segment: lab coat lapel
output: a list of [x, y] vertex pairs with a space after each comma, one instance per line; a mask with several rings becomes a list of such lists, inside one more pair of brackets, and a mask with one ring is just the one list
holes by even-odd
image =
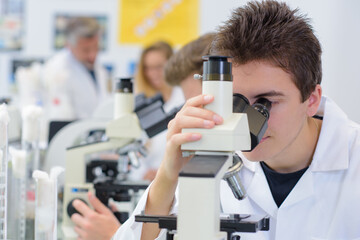
[[[269, 187], [265, 176], [261, 168], [259, 163], [257, 163], [253, 178], [247, 190], [248, 197], [252, 200], [261, 208], [268, 214], [273, 217], [276, 217], [277, 212], [278, 208], [273, 198]], [[260, 192], [259, 189], [263, 189]]]
[[[318, 144], [315, 151], [313, 161], [310, 168], [313, 172], [318, 171], [330, 171], [343, 170], [348, 168], [349, 164], [349, 147], [348, 145], [351, 133], [353, 132], [349, 132], [348, 125], [342, 124], [338, 124], [340, 123], [349, 122], [345, 113], [331, 100], [325, 97], [323, 97], [319, 110], [317, 115], [324, 116], [321, 133], [319, 137]], [[332, 141], [335, 139], [344, 139], [335, 143]], [[325, 111], [325, 105], [330, 105], [327, 107]]]
[[308, 169], [299, 180], [295, 186], [284, 201], [280, 207], [281, 208], [285, 208], [295, 204], [314, 195], [313, 178], [313, 174], [311, 173], [313, 172]]

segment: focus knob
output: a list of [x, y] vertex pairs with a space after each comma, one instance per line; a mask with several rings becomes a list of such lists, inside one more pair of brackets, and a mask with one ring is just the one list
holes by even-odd
[[75, 208], [73, 205], [73, 201], [77, 199], [84, 202], [87, 206], [88, 205], [86, 201], [82, 199], [78, 198], [74, 198], [76, 199], [72, 199], [69, 203], [67, 207], [67, 212], [70, 219], [71, 217], [74, 213], [77, 213], [81, 215]]

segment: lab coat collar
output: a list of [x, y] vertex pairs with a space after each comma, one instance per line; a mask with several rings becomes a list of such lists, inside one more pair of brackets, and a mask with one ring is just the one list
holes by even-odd
[[280, 209], [283, 209], [290, 206], [295, 204], [301, 201], [314, 195], [313, 172], [308, 169], [294, 187], [280, 207]]
[[[309, 168], [313, 172], [333, 171], [347, 169], [349, 165], [349, 148], [348, 144], [350, 139], [350, 134], [348, 126], [349, 120], [347, 116], [332, 100], [325, 96], [323, 96], [317, 114], [319, 116], [323, 116], [323, 122], [317, 146], [313, 158], [313, 160]], [[341, 141], [337, 141], [337, 139], [342, 139]]]

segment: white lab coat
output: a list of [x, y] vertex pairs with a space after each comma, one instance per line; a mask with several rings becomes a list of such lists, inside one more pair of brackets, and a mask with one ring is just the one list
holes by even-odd
[[[244, 167], [241, 173], [244, 186], [247, 190], [248, 197], [241, 201], [236, 200], [227, 184], [223, 180], [221, 186], [221, 203], [224, 213], [268, 214], [270, 218], [270, 231], [263, 231], [250, 234], [239, 233], [241, 240], [255, 239], [282, 240], [360, 240], [360, 126], [350, 121], [337, 105], [328, 98], [324, 96], [317, 115], [324, 116], [321, 132], [312, 163], [285, 200], [279, 209], [273, 199], [265, 176], [259, 163], [244, 159]], [[140, 239], [142, 224], [134, 222], [134, 215], [118, 230], [112, 239], [121, 240]], [[145, 207], [147, 193], [146, 191], [133, 214], [139, 214]], [[166, 239], [165, 231], [162, 231], [157, 239]], [[176, 202], [171, 212], [176, 212]]]
[[46, 93], [46, 107], [48, 118], [56, 120], [71, 120], [91, 117], [92, 113], [100, 102], [107, 96], [107, 82], [109, 78], [108, 74], [103, 67], [96, 63], [94, 67], [95, 74], [97, 81], [97, 88], [90, 74], [84, 65], [78, 61], [68, 49], [63, 49], [46, 62], [43, 74], [44, 82]]

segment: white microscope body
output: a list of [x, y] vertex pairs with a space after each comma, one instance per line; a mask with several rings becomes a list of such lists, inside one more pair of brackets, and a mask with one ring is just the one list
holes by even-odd
[[119, 84], [118, 91], [115, 95], [114, 114], [114, 119], [107, 124], [106, 129], [106, 135], [109, 139], [108, 141], [72, 147], [68, 148], [66, 154], [66, 166], [64, 192], [63, 209], [63, 217], [62, 228], [64, 236], [66, 240], [77, 239], [77, 235], [74, 230], [74, 225], [69, 217], [68, 212], [72, 207], [72, 201], [75, 199], [81, 199], [89, 205], [87, 195], [89, 191], [94, 191], [93, 183], [86, 183], [86, 156], [89, 154], [110, 150], [119, 149], [127, 145], [137, 139], [141, 137], [142, 132], [137, 115], [133, 112], [134, 106], [134, 101], [130, 79], [129, 80]]

